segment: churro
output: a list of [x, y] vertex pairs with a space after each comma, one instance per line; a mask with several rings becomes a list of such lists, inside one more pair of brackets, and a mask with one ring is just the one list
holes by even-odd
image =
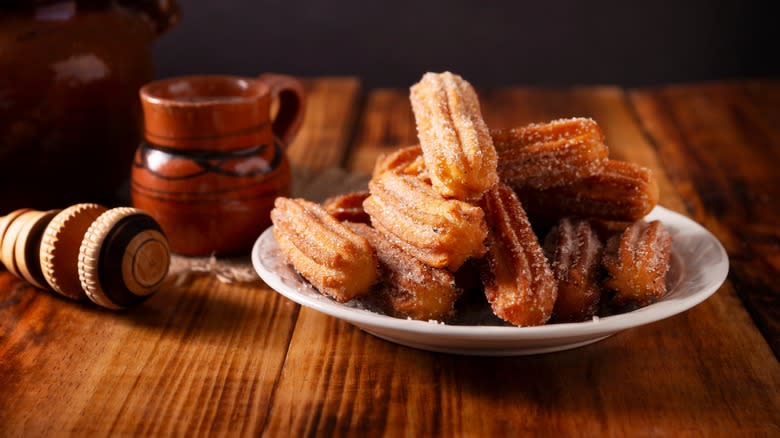
[[520, 203], [511, 189], [501, 183], [486, 193], [481, 202], [490, 228], [488, 250], [486, 263], [482, 263], [482, 275], [486, 296], [496, 316], [517, 326], [532, 326], [545, 324], [551, 316], [557, 295], [557, 285], [549, 264], [535, 235]]
[[363, 208], [363, 201], [371, 194], [367, 191], [360, 191], [358, 192], [352, 192], [339, 195], [326, 199], [322, 204], [323, 208], [333, 217], [340, 222], [366, 223], [370, 223], [370, 218]]
[[280, 197], [275, 200], [275, 207], [271, 212], [274, 236], [284, 257], [299, 273], [322, 293], [330, 296], [340, 302], [345, 302], [368, 292], [373, 284], [379, 279], [376, 256], [373, 249], [365, 238], [356, 234], [345, 225], [332, 218], [320, 205], [301, 199], [291, 199]]
[[550, 231], [545, 240], [544, 248], [557, 282], [558, 294], [553, 311], [552, 322], [577, 322], [592, 318], [598, 311], [601, 292], [599, 281], [600, 260], [602, 245], [594, 229], [588, 220], [564, 218]]
[[387, 171], [393, 171], [399, 173], [413, 175], [423, 175], [426, 169], [422, 154], [422, 148], [418, 145], [414, 145], [400, 148], [390, 153], [381, 155], [377, 159], [372, 174], [374, 177]]
[[670, 266], [672, 237], [659, 221], [637, 221], [628, 227], [625, 231], [610, 238], [605, 249], [602, 263], [607, 275], [602, 285], [614, 293], [610, 302], [616, 306], [645, 306], [666, 294], [666, 275]]
[[426, 182], [414, 176], [386, 172], [377, 176], [369, 182], [370, 195], [363, 204], [365, 211], [369, 214], [373, 226], [406, 251], [432, 267], [441, 268], [445, 267], [453, 271], [457, 270], [467, 258], [483, 256], [486, 249], [484, 243], [487, 232], [483, 211], [478, 207], [465, 202], [452, 199], [444, 199]]
[[604, 136], [594, 120], [586, 118], [557, 119], [546, 123], [537, 123], [518, 128], [491, 130], [491, 134], [498, 157], [498, 171], [501, 181], [515, 188], [526, 186], [541, 189], [567, 184], [575, 180], [600, 173], [603, 169], [608, 155], [608, 149], [604, 142]]
[[422, 148], [424, 160], [434, 189], [444, 197], [465, 200], [477, 199], [488, 189], [498, 182], [497, 165], [497, 155], [488, 129], [481, 115], [479, 103], [476, 93], [470, 84], [462, 78], [449, 72], [439, 73], [426, 73], [418, 83], [411, 87], [410, 99], [415, 117], [419, 141]]
[[528, 186], [516, 188], [518, 196], [529, 215], [534, 219], [558, 221], [562, 217], [572, 216], [617, 221], [632, 222], [644, 217], [658, 203], [659, 193], [657, 182], [652, 172], [646, 168], [633, 163], [614, 160], [607, 160], [602, 173], [583, 178], [566, 185], [552, 187], [542, 190]]
[[398, 245], [389, 240], [380, 232], [364, 224], [350, 223], [349, 227], [358, 234], [366, 238], [376, 251], [379, 263], [382, 282], [370, 295], [369, 300], [378, 305], [384, 312], [393, 316], [413, 319], [445, 321], [453, 316], [455, 302], [461, 294], [456, 286], [453, 274], [445, 269], [430, 267], [406, 252]]

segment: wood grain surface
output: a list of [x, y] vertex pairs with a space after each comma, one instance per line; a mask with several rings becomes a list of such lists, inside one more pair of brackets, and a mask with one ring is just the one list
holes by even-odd
[[760, 330], [776, 354], [780, 357], [780, 312], [777, 281], [780, 276], [780, 189], [778, 174], [780, 152], [780, 81], [767, 81], [689, 86], [672, 86], [654, 90], [639, 90], [631, 93], [631, 100], [649, 140], [655, 145], [663, 167], [669, 170], [681, 198], [686, 200], [687, 214], [714, 232], [727, 249], [731, 263], [730, 280]]
[[[624, 331], [596, 344], [565, 352], [514, 358], [481, 358], [429, 353], [380, 340], [348, 324], [290, 302], [259, 282], [231, 286], [204, 275], [183, 286], [170, 282], [142, 306], [117, 314], [40, 291], [0, 270], [0, 436], [107, 435], [264, 436], [494, 436], [540, 435], [615, 436], [780, 434], [780, 287], [776, 286], [780, 264], [780, 177], [780, 82], [770, 80], [672, 86], [628, 91], [613, 87], [547, 89], [518, 87], [479, 91], [485, 118], [490, 127], [508, 127], [560, 117], [591, 116], [603, 127], [613, 157], [635, 161], [652, 168], [659, 178], [663, 206], [688, 215], [708, 228], [726, 245], [732, 265], [728, 280], [714, 296], [686, 313], [646, 326]], [[362, 90], [354, 78], [326, 78], [307, 80], [308, 106], [304, 128], [288, 152], [298, 172], [315, 173], [333, 166], [369, 172], [377, 155], [417, 141], [406, 89]]]

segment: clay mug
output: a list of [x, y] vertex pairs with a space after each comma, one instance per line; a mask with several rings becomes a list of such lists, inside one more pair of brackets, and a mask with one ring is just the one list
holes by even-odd
[[[290, 75], [266, 74], [256, 78], [225, 76], [197, 76], [173, 78], [152, 82], [139, 89], [145, 124], [144, 139], [136, 151], [131, 176], [131, 195], [134, 206], [147, 212], [159, 222], [168, 237], [171, 249], [181, 255], [196, 256], [215, 254], [232, 254], [249, 248], [262, 231], [270, 225], [270, 213], [275, 197], [289, 195], [291, 175], [285, 148], [293, 140], [301, 125], [305, 102], [302, 84]], [[278, 108], [273, 117], [272, 107]]]

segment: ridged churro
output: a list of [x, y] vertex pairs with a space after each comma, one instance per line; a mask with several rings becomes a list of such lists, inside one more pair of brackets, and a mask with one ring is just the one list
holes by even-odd
[[411, 87], [410, 98], [416, 121], [418, 136], [422, 148], [424, 160], [434, 189], [444, 197], [465, 200], [477, 199], [488, 189], [498, 182], [497, 165], [497, 155], [488, 129], [481, 115], [479, 103], [476, 93], [470, 84], [459, 76], [449, 72], [439, 73], [426, 73], [418, 83]]
[[271, 212], [271, 218], [274, 225], [273, 232], [280, 249], [286, 260], [306, 279], [322, 293], [330, 296], [340, 302], [345, 302], [368, 292], [379, 279], [376, 256], [373, 249], [365, 238], [358, 235], [332, 217], [320, 205], [301, 199], [291, 199], [280, 197], [275, 200], [275, 207]]
[[486, 250], [484, 243], [487, 232], [483, 211], [478, 207], [462, 201], [442, 198], [431, 186], [418, 177], [386, 172], [373, 178], [369, 183], [370, 196], [364, 202], [364, 208], [371, 218], [372, 225], [405, 250], [430, 266], [440, 268], [446, 267], [452, 271], [457, 270], [467, 258], [482, 256]]
[[672, 237], [659, 221], [637, 221], [628, 227], [625, 231], [610, 238], [605, 249], [602, 263], [607, 275], [602, 286], [615, 293], [610, 302], [616, 306], [646, 306], [666, 294], [666, 275], [670, 266]]
[[498, 171], [501, 181], [515, 188], [526, 186], [541, 189], [567, 184], [575, 180], [600, 173], [603, 169], [608, 155], [608, 149], [604, 142], [604, 136], [594, 120], [586, 118], [557, 119], [546, 123], [537, 123], [518, 128], [491, 130], [491, 134], [498, 157]]
[[376, 161], [372, 175], [375, 176], [387, 171], [393, 171], [399, 173], [413, 175], [422, 175], [425, 171], [425, 164], [422, 155], [422, 148], [418, 145], [414, 145], [400, 148], [390, 153], [379, 156]]
[[452, 317], [456, 300], [461, 295], [456, 286], [453, 274], [445, 269], [430, 267], [406, 252], [399, 246], [386, 238], [383, 234], [364, 224], [352, 223], [348, 225], [353, 231], [367, 239], [374, 248], [378, 257], [382, 282], [372, 293], [369, 300], [377, 305], [385, 312], [393, 316], [421, 320], [432, 320], [445, 321]]
[[557, 295], [557, 285], [549, 264], [535, 235], [520, 203], [511, 189], [501, 183], [486, 193], [481, 202], [490, 228], [487, 261], [482, 266], [482, 274], [486, 296], [496, 316], [517, 326], [532, 326], [545, 324], [551, 316]]
[[601, 293], [599, 278], [602, 245], [596, 232], [587, 220], [564, 218], [550, 231], [545, 240], [544, 248], [557, 282], [558, 294], [553, 311], [552, 322], [579, 322], [593, 317], [598, 312]]
[[352, 192], [339, 195], [326, 199], [322, 204], [323, 208], [333, 217], [340, 222], [366, 223], [370, 223], [370, 218], [363, 208], [363, 201], [371, 194], [367, 191], [360, 191], [358, 192]]
[[557, 186], [542, 190], [527, 186], [516, 189], [518, 196], [529, 215], [535, 220], [539, 219], [556, 221], [562, 217], [573, 216], [617, 221], [632, 222], [641, 218], [651, 211], [658, 201], [659, 193], [657, 182], [652, 172], [646, 168], [633, 163], [608, 159], [601, 173], [577, 180], [567, 185]]

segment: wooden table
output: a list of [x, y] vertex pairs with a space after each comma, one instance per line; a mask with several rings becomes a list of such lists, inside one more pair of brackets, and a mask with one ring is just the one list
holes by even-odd
[[[491, 127], [504, 127], [574, 115], [594, 117], [604, 129], [613, 157], [635, 161], [654, 169], [660, 181], [662, 205], [687, 215], [711, 230], [727, 248], [732, 266], [727, 281], [714, 296], [691, 310], [666, 320], [623, 332], [590, 346], [564, 352], [513, 358], [464, 357], [420, 351], [380, 340], [338, 320], [294, 304], [260, 283], [227, 286], [205, 275], [183, 287], [168, 286], [139, 308], [119, 314], [62, 299], [35, 289], [4, 272], [0, 273], [0, 436], [103, 435], [236, 435], [303, 436], [318, 435], [388, 436], [627, 435], [731, 435], [742, 432], [780, 435], [780, 176], [780, 80], [766, 80], [684, 85], [632, 90], [610, 87], [551, 89], [516, 87], [480, 91], [484, 117]], [[351, 78], [322, 78], [307, 81], [309, 102], [305, 127], [289, 151], [295, 166], [312, 172], [335, 165], [361, 171], [370, 169], [377, 154], [417, 141], [406, 89], [361, 90], [360, 82]]]

